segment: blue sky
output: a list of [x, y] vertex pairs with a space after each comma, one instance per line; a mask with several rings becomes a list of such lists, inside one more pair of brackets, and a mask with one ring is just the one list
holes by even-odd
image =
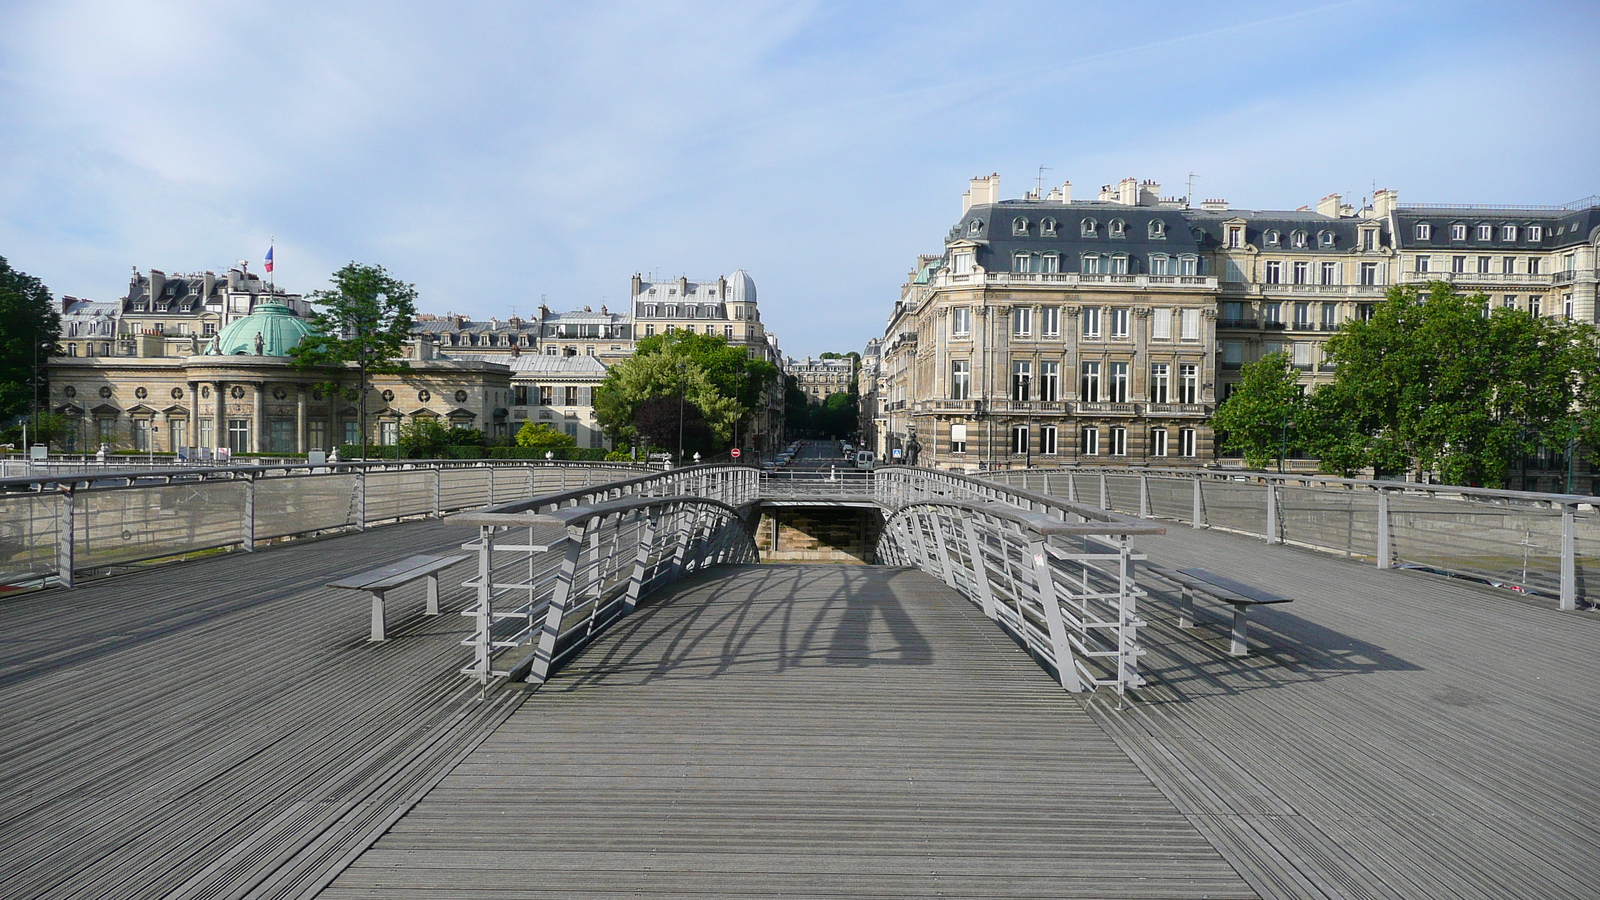
[[1042, 164], [1047, 184], [1071, 179], [1079, 196], [1127, 176], [1158, 180], [1173, 195], [1197, 172], [1195, 194], [1253, 208], [1296, 208], [1336, 191], [1362, 198], [1376, 186], [1399, 189], [1402, 201], [1557, 204], [1600, 192], [1600, 5], [1592, 2], [1066, 3], [639, 2], [633, 3], [0, 2], [0, 254], [59, 293], [108, 300], [124, 291], [131, 266], [193, 272], [261, 258], [275, 234], [278, 282], [308, 292], [346, 261], [379, 263], [419, 287], [422, 311], [500, 317], [537, 307], [625, 306], [633, 272], [711, 277], [743, 266], [757, 279], [764, 319], [790, 356], [857, 348], [878, 333], [917, 252], [939, 252], [969, 177], [999, 171], [1007, 198], [1031, 187]]

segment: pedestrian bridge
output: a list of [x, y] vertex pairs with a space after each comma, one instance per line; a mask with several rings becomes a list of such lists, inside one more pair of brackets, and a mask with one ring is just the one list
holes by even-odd
[[[490, 476], [494, 504], [442, 517], [92, 577], [0, 602], [0, 863], [7, 897], [612, 896], [1600, 897], [1600, 706], [1588, 671], [1600, 646], [1600, 619], [1585, 609], [1561, 610], [1565, 568], [1579, 608], [1589, 511], [1573, 498], [1435, 496], [1391, 486], [1322, 485], [1346, 493], [1349, 552], [1313, 552], [1311, 485], [1176, 473], [1032, 472], [1011, 483], [883, 469], [847, 500], [874, 503], [886, 517], [876, 567], [755, 565], [749, 526], [771, 488], [752, 470], [700, 467], [667, 473], [505, 468]], [[1222, 632], [1178, 627], [1172, 591], [1139, 576], [1144, 562], [1203, 567], [1294, 597], [1259, 614], [1251, 656], [1229, 657]], [[419, 590], [391, 625], [389, 641], [369, 644], [360, 600], [324, 586], [351, 571], [421, 552], [473, 548], [440, 598], [445, 616], [422, 615]], [[1532, 546], [1520, 592], [1410, 564], [1422, 531], [1494, 522]], [[126, 522], [205, 484], [156, 486], [164, 499], [140, 507], [137, 483], [116, 487]], [[103, 537], [112, 505], [80, 485], [74, 507]], [[446, 468], [403, 476], [368, 472], [368, 485], [484, 478]], [[300, 510], [330, 510], [349, 496], [350, 471]], [[1279, 530], [1249, 534], [1269, 491], [1278, 499]], [[1390, 518], [1360, 538], [1363, 517], [1383, 502]], [[256, 503], [293, 494], [286, 485], [256, 486]], [[1392, 557], [1375, 566], [1378, 531], [1388, 529]], [[1198, 524], [1190, 478], [1205, 477]], [[1150, 518], [1112, 512], [1148, 502]]]

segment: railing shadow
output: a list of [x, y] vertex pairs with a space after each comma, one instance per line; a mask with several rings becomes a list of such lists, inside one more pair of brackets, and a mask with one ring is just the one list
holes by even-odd
[[932, 664], [933, 648], [900, 601], [895, 583], [903, 572], [877, 567], [769, 565], [742, 571], [739, 578], [725, 578], [727, 572], [715, 570], [685, 579], [644, 601], [635, 613], [615, 625], [607, 639], [568, 663], [559, 687], [570, 690], [601, 683], [649, 683], [665, 679], [711, 679], [731, 675], [780, 675], [794, 668], [828, 666], [919, 666]]

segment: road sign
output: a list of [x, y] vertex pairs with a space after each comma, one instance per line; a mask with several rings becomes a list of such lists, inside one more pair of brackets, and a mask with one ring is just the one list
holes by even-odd
[[732, 457], [736, 459], [739, 458], [741, 452], [739, 448], [732, 448], [730, 452]]

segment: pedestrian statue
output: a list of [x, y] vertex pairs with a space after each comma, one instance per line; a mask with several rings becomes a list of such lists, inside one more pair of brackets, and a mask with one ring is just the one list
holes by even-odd
[[910, 434], [908, 438], [905, 450], [905, 464], [909, 466], [916, 466], [920, 449], [920, 444], [914, 434]]
[[258, 332], [255, 336], [254, 343], [255, 355], [260, 356], [264, 355], [264, 338], [262, 333]]

